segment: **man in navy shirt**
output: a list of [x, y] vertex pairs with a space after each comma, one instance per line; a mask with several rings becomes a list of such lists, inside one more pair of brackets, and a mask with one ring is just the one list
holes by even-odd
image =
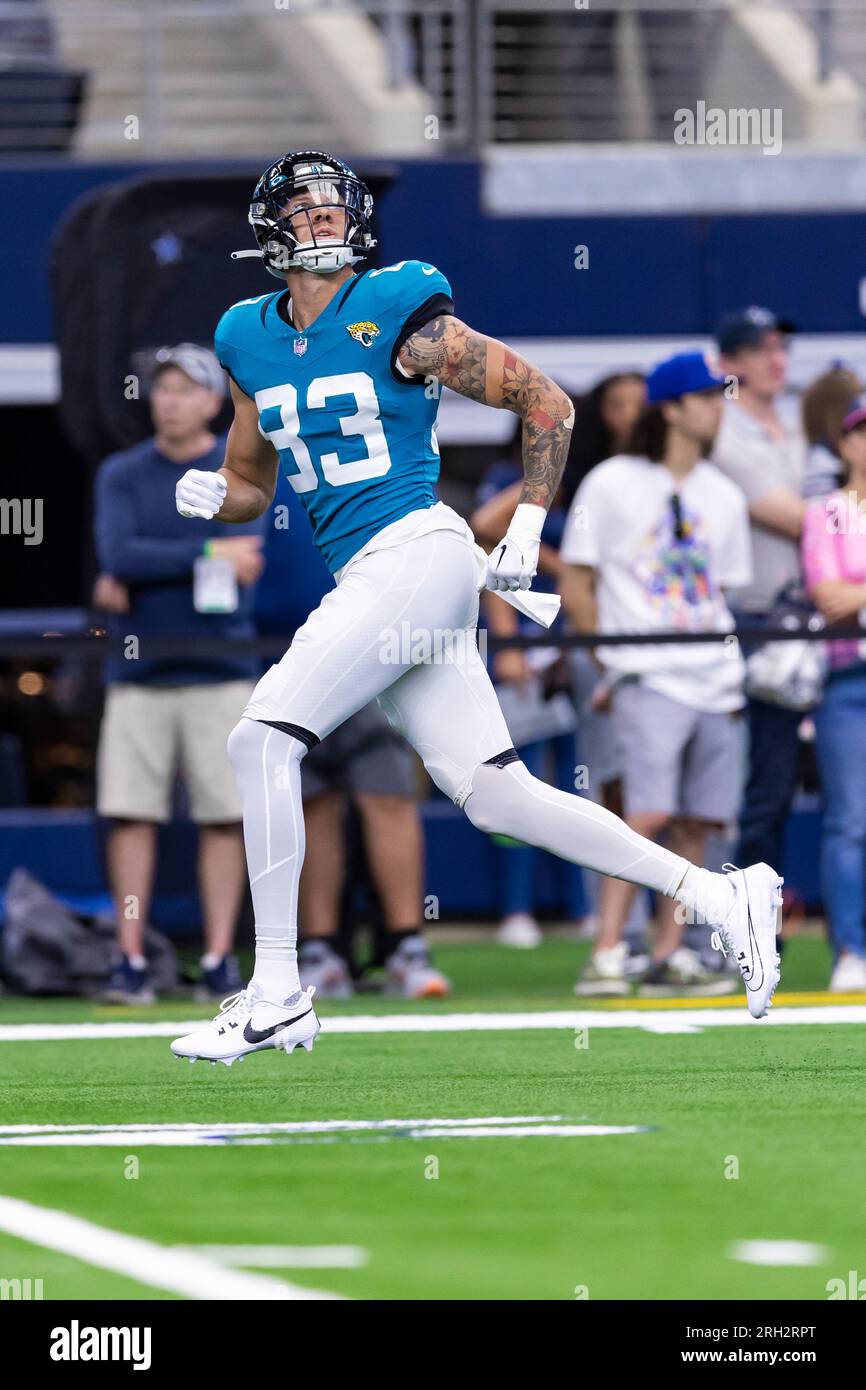
[[[160, 352], [149, 395], [155, 436], [104, 461], [96, 480], [96, 547], [102, 572], [95, 599], [110, 610], [109, 627], [122, 654], [108, 662], [106, 699], [98, 756], [98, 812], [112, 820], [108, 843], [108, 869], [118, 924], [121, 961], [109, 987], [108, 997], [125, 1003], [153, 1001], [142, 944], [153, 887], [157, 825], [170, 820], [175, 773], [182, 770], [192, 817], [199, 824], [199, 879], [204, 921], [203, 992], [220, 998], [241, 986], [230, 946], [245, 878], [240, 806], [225, 742], [259, 675], [255, 658], [232, 653], [231, 639], [252, 637], [253, 588], [263, 568], [262, 545], [266, 518], [231, 528], [215, 520], [180, 518], [175, 507], [175, 485], [186, 468], [216, 471], [224, 460], [224, 443], [210, 428], [224, 397], [225, 377], [213, 353], [188, 343]], [[160, 638], [179, 640], [180, 652], [167, 657], [149, 654], [151, 641]], [[201, 640], [226, 641], [219, 656], [196, 655]]]

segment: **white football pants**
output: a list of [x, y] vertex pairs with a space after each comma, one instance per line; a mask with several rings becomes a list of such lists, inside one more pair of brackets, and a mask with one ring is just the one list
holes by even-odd
[[637, 834], [600, 805], [553, 788], [531, 775], [511, 750], [511, 739], [476, 641], [482, 554], [467, 531], [437, 530], [357, 558], [300, 629], [284, 657], [261, 680], [227, 743], [242, 800], [246, 853], [256, 919], [257, 955], [295, 956], [298, 885], [305, 850], [299, 764], [307, 750], [376, 696], [391, 723], [416, 748], [434, 782], [485, 832], [504, 834], [602, 873], [634, 882], [672, 896], [689, 866], [685, 860]]

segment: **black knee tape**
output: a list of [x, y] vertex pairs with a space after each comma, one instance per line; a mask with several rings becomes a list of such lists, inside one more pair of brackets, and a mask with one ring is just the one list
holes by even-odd
[[319, 737], [310, 731], [300, 726], [286, 722], [266, 720], [256, 720], [276, 729], [304, 744], [308, 751], [320, 742]]
[[483, 765], [491, 765], [499, 768], [503, 768], [508, 765], [520, 761], [520, 757], [517, 751], [512, 747], [485, 761]]

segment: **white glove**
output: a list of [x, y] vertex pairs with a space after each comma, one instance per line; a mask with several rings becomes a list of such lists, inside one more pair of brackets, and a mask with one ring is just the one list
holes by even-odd
[[541, 533], [547, 514], [545, 508], [532, 503], [521, 503], [516, 508], [513, 519], [503, 540], [495, 547], [488, 557], [486, 588], [493, 591], [528, 590], [537, 571]]
[[227, 482], [223, 474], [205, 470], [189, 469], [181, 478], [176, 486], [176, 507], [180, 515], [189, 518], [196, 517], [210, 519], [219, 511], [224, 501], [227, 489]]

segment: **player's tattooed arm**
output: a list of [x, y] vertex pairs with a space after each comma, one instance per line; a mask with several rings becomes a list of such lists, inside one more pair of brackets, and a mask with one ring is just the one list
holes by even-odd
[[410, 335], [402, 345], [397, 358], [406, 373], [428, 377], [467, 397], [497, 407], [511, 409], [523, 419], [523, 460], [525, 477], [519, 501], [549, 507], [557, 491], [566, 462], [574, 413], [570, 397], [542, 372], [504, 343], [478, 333], [452, 315], [440, 315]]
[[254, 400], [241, 391], [234, 381], [230, 381], [235, 413], [228, 435], [224, 465], [218, 471], [225, 477], [227, 484], [226, 495], [218, 514], [220, 521], [240, 523], [252, 520], [263, 514], [271, 505], [275, 492], [279, 460], [271, 443], [262, 436], [258, 428], [258, 409]]

